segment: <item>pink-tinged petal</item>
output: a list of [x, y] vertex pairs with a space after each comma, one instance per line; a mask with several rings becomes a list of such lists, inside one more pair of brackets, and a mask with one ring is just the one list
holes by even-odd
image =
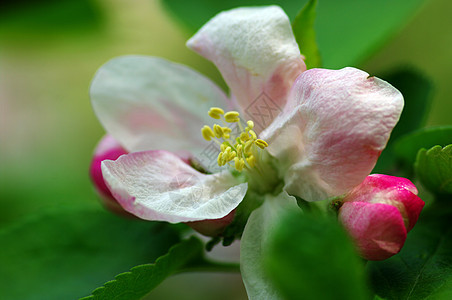
[[238, 182], [228, 171], [211, 175], [202, 174], [185, 163], [175, 154], [166, 151], [152, 150], [154, 151], [137, 152], [122, 156], [115, 161], [103, 161], [102, 166], [102, 171], [106, 182], [115, 197], [125, 210], [143, 219], [174, 223], [223, 218], [236, 208], [243, 198], [247, 190], [247, 184]]
[[[187, 46], [213, 62], [217, 66], [238, 102], [244, 112], [248, 114], [248, 118], [253, 118], [251, 105], [263, 92], [278, 109], [282, 109], [285, 103], [292, 84], [298, 75], [306, 69], [305, 65], [297, 44], [293, 35], [289, 19], [281, 8], [277, 6], [269, 6], [267, 7], [255, 7], [239, 8], [219, 13], [207, 23], [187, 42]], [[255, 121], [256, 125], [260, 126], [260, 122]]]
[[367, 73], [354, 68], [346, 68], [339, 70], [311, 69], [298, 76], [283, 112], [260, 136], [269, 143], [268, 151], [280, 160], [284, 172], [287, 192], [298, 196], [308, 201], [320, 200], [345, 193], [362, 182], [373, 168], [391, 133], [400, 116], [403, 106], [403, 97], [399, 91], [386, 82], [374, 77], [370, 77]]
[[215, 106], [227, 108], [230, 103], [226, 96], [216, 85], [203, 75], [189, 68], [160, 58], [140, 56], [123, 56], [111, 60], [101, 67], [96, 74], [92, 82], [90, 91], [92, 104], [95, 112], [106, 131], [116, 139], [130, 152], [158, 149], [167, 150], [176, 153], [189, 151], [195, 155], [202, 151], [205, 146], [200, 131], [203, 125], [212, 123], [212, 119], [208, 117], [207, 113], [210, 107]]
[[109, 209], [114, 212], [122, 214], [127, 214], [124, 210], [114, 198], [110, 191], [106, 185], [102, 174], [101, 167], [101, 162], [104, 160], [115, 160], [120, 156], [128, 153], [114, 138], [108, 135], [105, 135], [98, 144], [95, 150], [95, 152], [91, 163], [89, 172], [95, 188], [102, 200], [102, 203]]
[[339, 219], [354, 240], [362, 257], [368, 260], [384, 260], [398, 253], [401, 249], [406, 239], [407, 233], [402, 217], [399, 211], [396, 207], [390, 205], [377, 203], [355, 202], [345, 202], [339, 211]]

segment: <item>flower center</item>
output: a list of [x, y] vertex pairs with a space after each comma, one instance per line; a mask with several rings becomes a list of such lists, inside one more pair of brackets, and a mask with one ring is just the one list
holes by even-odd
[[259, 164], [260, 152], [269, 145], [263, 139], [258, 139], [256, 133], [253, 131], [254, 125], [253, 121], [248, 120], [245, 127], [242, 123], [238, 112], [234, 111], [225, 112], [222, 108], [212, 107], [208, 113], [210, 117], [221, 121], [222, 125], [214, 124], [213, 128], [206, 125], [201, 129], [202, 136], [205, 140], [209, 141], [213, 140], [220, 145], [220, 152], [218, 155], [217, 162], [219, 166], [229, 165], [239, 171], [246, 170], [259, 169]]

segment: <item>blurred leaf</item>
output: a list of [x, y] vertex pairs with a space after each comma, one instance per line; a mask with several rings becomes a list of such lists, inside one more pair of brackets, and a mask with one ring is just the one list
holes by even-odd
[[292, 28], [297, 42], [300, 48], [300, 52], [306, 57], [305, 62], [308, 69], [314, 68], [321, 67], [321, 59], [320, 54], [316, 40], [316, 35], [314, 27], [314, 23], [316, 18], [316, 14], [317, 0], [310, 0], [302, 9], [297, 15], [294, 20], [292, 24]]
[[452, 194], [452, 144], [443, 148], [440, 146], [435, 146], [427, 150], [422, 148], [418, 153], [415, 168], [416, 173], [424, 186], [435, 194]]
[[368, 299], [369, 295], [366, 287], [363, 264], [357, 255], [352, 243], [335, 219], [320, 218], [316, 215], [312, 216], [307, 214], [287, 214], [276, 229], [269, 243], [269, 247], [264, 262], [267, 268], [269, 276], [287, 299], [300, 299], [301, 295], [303, 299]]
[[418, 151], [422, 148], [428, 149], [436, 145], [446, 146], [447, 145], [452, 144], [452, 126], [441, 126], [435, 127], [425, 128], [409, 134], [402, 137], [397, 140], [394, 144], [394, 152], [397, 158], [406, 164], [411, 166], [415, 162]]
[[[316, 28], [317, 38], [324, 66], [328, 68], [338, 68], [361, 63], [380, 47], [399, 30], [422, 4], [424, 0], [403, 0], [399, 1], [383, 0], [378, 1], [334, 0], [324, 0], [319, 2], [317, 11]], [[220, 11], [242, 6], [251, 6], [275, 4], [281, 6], [293, 21], [297, 13], [308, 1], [274, 0], [248, 0], [244, 1], [238, 0], [223, 1], [195, 0], [188, 5], [182, 0], [161, 0], [166, 8], [182, 22], [193, 33]], [[381, 20], [384, 15], [384, 22]]]
[[443, 300], [448, 300], [452, 299], [452, 276], [448, 276], [447, 280], [443, 285], [430, 295], [428, 299]]
[[400, 253], [385, 261], [373, 262], [369, 262], [367, 267], [374, 290], [381, 297], [385, 299], [445, 299], [438, 297], [451, 292], [443, 289], [450, 284], [452, 277], [452, 228], [450, 224], [452, 213], [452, 207], [449, 203], [441, 206], [437, 201], [430, 208], [422, 213], [418, 223], [409, 234], [406, 242]]
[[202, 256], [203, 244], [199, 239], [194, 237], [175, 245], [170, 249], [168, 253], [158, 258], [154, 264], [149, 264], [137, 266], [133, 268], [128, 272], [117, 275], [114, 280], [108, 282], [103, 286], [93, 291], [92, 295], [84, 298], [84, 300], [93, 299], [103, 299], [107, 300], [112, 299], [121, 300], [119, 299], [129, 300], [140, 299], [152, 290], [166, 278], [187, 265], [189, 262]]
[[123, 219], [104, 211], [91, 208], [73, 208], [62, 210], [46, 212], [17, 224], [4, 228], [0, 233], [0, 279], [1, 299], [73, 299], [88, 295], [91, 291], [119, 273], [139, 264], [151, 262], [168, 251], [171, 246], [179, 241], [179, 234], [170, 226], [164, 223], [150, 222]]
[[0, 11], [0, 33], [8, 32], [13, 35], [16, 31], [27, 33], [35, 33], [42, 36], [43, 33], [58, 32], [76, 29], [83, 29], [98, 28], [102, 20], [102, 14], [97, 2], [90, 0], [68, 0], [64, 1], [52, 0], [39, 1], [21, 0], [19, 1], [8, 1]]
[[404, 69], [382, 77], [382, 78], [390, 83], [400, 91], [404, 97], [405, 103], [400, 119], [391, 134], [391, 137], [386, 148], [383, 152], [373, 172], [378, 173], [384, 173], [391, 172], [391, 168], [395, 165], [396, 159], [393, 146], [395, 141], [401, 136], [409, 133], [420, 128], [424, 125], [431, 106], [432, 92], [432, 83], [421, 73], [412, 69]]
[[400, 119], [391, 134], [391, 139], [395, 140], [397, 138], [420, 128], [424, 125], [431, 106], [433, 84], [424, 75], [419, 72], [412, 69], [406, 69], [404, 70], [400, 70], [387, 76], [384, 76], [383, 79], [389, 82], [401, 92], [405, 100], [405, 104]]

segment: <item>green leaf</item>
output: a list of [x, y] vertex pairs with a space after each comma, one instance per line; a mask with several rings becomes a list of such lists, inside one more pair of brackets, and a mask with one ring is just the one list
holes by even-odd
[[335, 219], [306, 214], [287, 214], [281, 222], [271, 238], [265, 261], [269, 276], [287, 299], [300, 299], [300, 295], [305, 299], [368, 299], [369, 295], [365, 282], [363, 263], [357, 255], [351, 241]]
[[391, 134], [391, 139], [395, 139], [403, 135], [407, 134], [424, 126], [428, 114], [430, 109], [432, 97], [432, 92], [433, 86], [429, 79], [419, 72], [413, 69], [403, 69], [386, 76], [382, 77], [398, 89], [403, 95], [405, 103], [400, 119]]
[[391, 137], [386, 148], [379, 159], [377, 165], [372, 172], [379, 173], [393, 173], [391, 169], [396, 164], [396, 157], [394, 151], [394, 142], [401, 136], [409, 133], [420, 128], [425, 124], [426, 118], [431, 106], [432, 90], [432, 83], [421, 73], [412, 69], [403, 69], [382, 77], [382, 78], [390, 83], [398, 89], [404, 95], [405, 104], [399, 121], [392, 132]]
[[452, 194], [452, 144], [443, 148], [440, 146], [435, 146], [428, 150], [422, 149], [419, 151], [415, 165], [415, 171], [424, 186], [435, 194]]
[[128, 272], [117, 275], [115, 279], [104, 284], [104, 286], [94, 290], [91, 296], [83, 298], [83, 300], [94, 299], [103, 299], [108, 300], [112, 299], [119, 300], [121, 299], [128, 300], [140, 299], [147, 294], [166, 278], [185, 267], [189, 263], [195, 259], [202, 257], [203, 245], [199, 239], [193, 237], [172, 247], [168, 253], [158, 258], [154, 264], [147, 264], [134, 267]]
[[384, 299], [439, 299], [451, 292], [446, 288], [451, 286], [452, 270], [452, 229], [450, 222], [452, 215], [452, 208], [449, 203], [445, 205], [440, 202], [435, 202], [430, 208], [422, 213], [418, 223], [409, 234], [406, 242], [400, 253], [387, 260], [378, 262], [368, 262], [367, 269], [375, 292]]
[[452, 126], [441, 126], [437, 127], [433, 127], [422, 129], [404, 136], [400, 138], [395, 142], [394, 147], [394, 151], [397, 158], [407, 165], [411, 165], [415, 162], [418, 151], [422, 148], [428, 149], [436, 145], [446, 146], [447, 145], [452, 144]]
[[73, 299], [87, 295], [94, 289], [112, 278], [117, 274], [128, 270], [133, 266], [154, 261], [158, 257], [167, 252], [171, 245], [179, 242], [179, 233], [169, 225], [162, 223], [123, 219], [97, 208], [83, 208], [69, 208], [62, 210], [46, 212], [0, 230], [0, 290], [2, 299]]
[[[319, 2], [315, 28], [324, 66], [328, 68], [339, 68], [361, 63], [377, 50], [401, 28], [425, 1], [421, 0], [402, 0], [398, 1], [384, 0], [377, 1], [335, 0], [324, 0]], [[194, 0], [187, 6], [184, 0], [162, 0], [164, 6], [186, 26], [192, 34], [220, 11], [242, 6], [270, 5], [275, 4], [281, 6], [293, 21], [297, 13], [308, 1], [276, 0], [234, 0], [226, 1]], [[384, 15], [384, 22], [381, 21]]]
[[300, 49], [300, 52], [306, 57], [305, 62], [308, 69], [314, 68], [321, 67], [321, 59], [320, 54], [316, 40], [316, 35], [314, 27], [314, 23], [316, 18], [316, 14], [317, 0], [310, 0], [302, 9], [297, 15], [294, 20], [292, 24], [293, 32]]
[[28, 0], [9, 0], [0, 11], [0, 35], [8, 35], [19, 34], [24, 35], [35, 34], [40, 36], [46, 38], [50, 35], [63, 32], [64, 34], [95, 29], [99, 29], [103, 21], [102, 11], [97, 2], [90, 0], [68, 0], [64, 1], [52, 0], [46, 0], [37, 2]]

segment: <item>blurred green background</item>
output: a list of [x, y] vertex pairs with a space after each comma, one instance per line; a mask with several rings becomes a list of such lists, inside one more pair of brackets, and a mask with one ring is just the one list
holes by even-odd
[[[185, 42], [193, 31], [186, 22], [176, 19], [177, 11], [167, 9], [160, 1], [146, 0], [128, 1], [112, 0], [54, 1], [49, 0], [40, 2], [24, 1], [7, 1], [0, 8], [0, 229], [26, 217], [49, 209], [79, 205], [100, 206], [88, 178], [88, 169], [93, 149], [104, 132], [91, 109], [88, 92], [90, 81], [97, 69], [110, 58], [125, 54], [141, 54], [159, 56], [188, 65], [205, 74], [225, 87], [219, 74], [213, 65], [185, 47]], [[452, 124], [452, 86], [449, 82], [452, 77], [452, 20], [450, 16], [452, 2], [445, 0], [432, 0], [424, 2], [396, 33], [368, 59], [362, 59], [355, 65], [376, 76], [407, 66], [415, 68], [431, 80], [434, 86], [434, 98], [427, 120], [428, 125]], [[203, 294], [202, 299], [209, 299], [220, 290], [225, 299], [244, 299], [245, 295], [239, 275], [180, 275], [170, 279], [152, 293], [154, 299], [165, 299], [171, 292], [174, 298], [195, 299]], [[290, 6], [301, 8], [306, 1], [291, 1]], [[381, 22], [385, 23], [385, 15], [380, 15]], [[354, 12], [344, 12], [344, 18]], [[191, 4], [187, 4], [193, 10], [197, 10]], [[298, 11], [291, 11], [289, 15], [293, 15]], [[332, 31], [336, 24], [331, 24]]]

